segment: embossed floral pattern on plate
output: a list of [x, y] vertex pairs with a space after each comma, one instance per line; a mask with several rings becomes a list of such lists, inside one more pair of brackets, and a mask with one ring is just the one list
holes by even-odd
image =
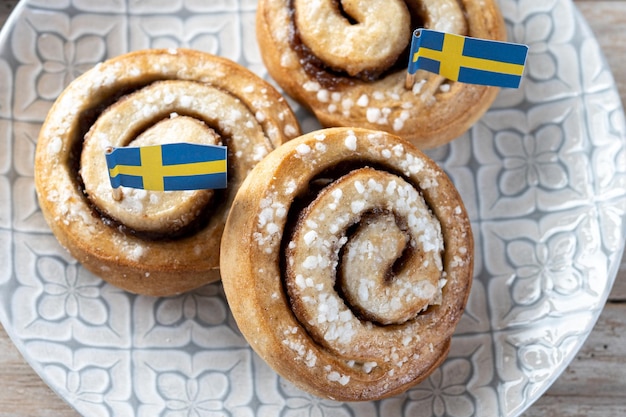
[[[71, 80], [103, 59], [139, 48], [180, 46], [201, 49], [235, 60], [267, 78], [254, 35], [255, 0], [148, 0], [22, 0], [0, 40], [0, 208], [0, 319], [21, 352], [47, 383], [83, 415], [170, 416], [178, 415], [289, 416], [518, 416], [557, 378], [586, 338], [606, 299], [623, 249], [626, 206], [626, 129], [623, 110], [611, 75], [593, 36], [570, 0], [500, 0], [510, 39], [530, 46], [527, 69], [521, 89], [502, 90], [491, 110], [468, 132], [451, 144], [428, 152], [445, 168], [464, 198], [475, 234], [475, 280], [465, 314], [457, 328], [448, 360], [425, 381], [404, 394], [375, 403], [340, 403], [312, 397], [280, 378], [252, 352], [232, 319], [220, 283], [187, 294], [162, 299], [129, 295], [90, 275], [58, 245], [40, 213], [34, 191], [32, 162], [39, 128], [54, 99]], [[314, 118], [289, 98], [306, 132], [320, 127]]]

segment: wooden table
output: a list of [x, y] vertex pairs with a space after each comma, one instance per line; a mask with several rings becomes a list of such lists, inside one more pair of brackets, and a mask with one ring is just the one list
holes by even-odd
[[[626, 259], [623, 258], [619, 274], [608, 301], [592, 333], [572, 363], [548, 391], [525, 413], [523, 417], [626, 417], [626, 316]], [[16, 349], [2, 328], [0, 334], [0, 417], [8, 416], [15, 417], [37, 416], [74, 417], [78, 414], [52, 391], [27, 364]], [[590, 25], [603, 49], [616, 80], [622, 103], [626, 103], [626, 0], [574, 0], [576, 4]], [[16, 4], [18, 0], [0, 0], [0, 25], [2, 25]]]

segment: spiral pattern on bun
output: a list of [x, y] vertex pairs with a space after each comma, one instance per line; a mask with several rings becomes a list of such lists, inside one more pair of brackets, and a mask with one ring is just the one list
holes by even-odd
[[397, 0], [381, 2], [374, 0], [259, 0], [257, 14], [257, 37], [263, 60], [271, 76], [293, 98], [311, 110], [324, 127], [353, 126], [386, 131], [410, 141], [420, 149], [433, 148], [457, 138], [481, 117], [495, 99], [498, 88], [459, 83], [447, 80], [435, 74], [418, 71], [411, 85], [407, 86], [408, 53], [413, 30], [421, 27], [485, 39], [504, 40], [506, 35], [504, 22], [495, 0], [425, 0], [409, 1]]
[[331, 128], [310, 133], [282, 145], [256, 166], [240, 188], [227, 221], [222, 246], [222, 282], [234, 316], [243, 334], [259, 355], [280, 374], [297, 386], [318, 396], [346, 401], [375, 400], [404, 391], [429, 375], [446, 357], [453, 331], [463, 312], [471, 284], [473, 259], [473, 241], [469, 221], [459, 194], [444, 172], [431, 160], [406, 141], [384, 132], [363, 129]]
[[[241, 183], [254, 166], [277, 146], [300, 134], [299, 124], [284, 98], [270, 85], [237, 63], [201, 51], [177, 50], [143, 50], [123, 55], [101, 63], [72, 82], [54, 103], [41, 129], [36, 151], [35, 183], [41, 209], [53, 232], [61, 244], [88, 269], [116, 286], [135, 293], [154, 295], [169, 295], [184, 292], [219, 279], [219, 244], [230, 205]], [[228, 146], [228, 182], [226, 190], [168, 191], [151, 191], [123, 187], [112, 190], [104, 154], [113, 147], [156, 145], [183, 142]]]

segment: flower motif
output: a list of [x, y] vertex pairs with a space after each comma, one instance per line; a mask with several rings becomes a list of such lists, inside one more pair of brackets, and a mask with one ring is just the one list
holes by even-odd
[[202, 375], [198, 378], [186, 378], [178, 373], [172, 372], [167, 372], [160, 375], [157, 380], [157, 386], [165, 401], [166, 410], [164, 416], [168, 417], [181, 416], [195, 417], [216, 415], [223, 415], [223, 400], [228, 392], [230, 386], [228, 377], [223, 374], [215, 372], [209, 372]]
[[[104, 369], [86, 369], [81, 371], [70, 371], [67, 373], [65, 387], [68, 391], [68, 396], [73, 399], [73, 402], [79, 402], [79, 401], [96, 404], [104, 403], [104, 394], [108, 385], [110, 384], [110, 376]], [[95, 389], [100, 388], [100, 390]]]
[[183, 321], [198, 319], [208, 325], [215, 325], [225, 322], [228, 313], [224, 307], [223, 298], [219, 298], [221, 286], [216, 285], [208, 285], [196, 291], [186, 293], [176, 297], [165, 298], [156, 305], [155, 317], [159, 325], [170, 326]]
[[94, 35], [82, 37], [75, 41], [70, 41], [52, 33], [42, 33], [37, 39], [37, 52], [42, 58], [42, 64], [43, 72], [38, 82], [37, 89], [42, 98], [53, 100], [57, 97], [61, 89], [68, 85], [75, 78], [105, 58], [105, 44], [102, 38]]
[[504, 195], [511, 196], [520, 194], [529, 188], [542, 187], [551, 190], [563, 189], [568, 184], [568, 174], [566, 170], [559, 162], [558, 152], [564, 140], [562, 131], [557, 125], [547, 125], [539, 128], [535, 134], [519, 134], [515, 132], [507, 131], [497, 133], [495, 139], [496, 148], [502, 156], [503, 164], [503, 170], [499, 182], [499, 187]]
[[345, 408], [343, 403], [316, 397], [305, 392], [301, 391], [290, 384], [286, 383], [281, 385], [286, 402], [286, 407], [281, 415], [284, 417], [321, 417], [325, 416], [346, 417], [353, 415]]
[[107, 320], [108, 312], [101, 297], [101, 291], [102, 281], [90, 274], [76, 263], [67, 263], [57, 258], [49, 256], [42, 256], [37, 261], [36, 266], [37, 274], [41, 277], [43, 284], [43, 292], [39, 299], [38, 306], [38, 311], [43, 320], [54, 321], [66, 318], [81, 319], [92, 325], [103, 325]]
[[516, 22], [513, 27], [513, 36], [517, 39], [523, 39], [523, 42], [529, 45], [529, 57], [527, 61], [527, 74], [536, 79], [541, 80], [546, 80], [555, 76], [557, 69], [557, 64], [556, 60], [549, 52], [548, 42], [551, 34], [554, 30], [553, 19], [550, 15], [544, 13], [530, 16], [522, 22]]
[[506, 19], [508, 37], [510, 41], [528, 45], [529, 49], [521, 89], [504, 89], [496, 101], [502, 106], [519, 105], [556, 100], [565, 97], [572, 97], [579, 86], [578, 67], [564, 62], [571, 62], [576, 53], [570, 44], [576, 31], [574, 7], [567, 2], [556, 0], [500, 0], [501, 8]]
[[545, 380], [550, 377], [550, 376], [557, 365], [557, 361], [555, 355], [558, 350], [553, 346], [546, 345], [542, 343], [541, 343], [522, 346], [518, 351], [518, 359], [521, 366], [525, 371], [532, 383], [538, 383]]
[[550, 238], [547, 243], [537, 243], [524, 240], [512, 241], [507, 248], [507, 253], [515, 269], [516, 279], [511, 288], [513, 298], [518, 304], [527, 305], [535, 303], [547, 293], [554, 293], [562, 295], [571, 295], [581, 288], [583, 280], [583, 275], [575, 266], [574, 262], [577, 243], [576, 237], [571, 233], [558, 233]]
[[409, 399], [406, 415], [417, 416], [433, 416], [468, 417], [474, 415], [475, 406], [467, 390], [467, 385], [472, 375], [472, 366], [469, 360], [458, 358], [446, 361], [442, 366], [435, 370], [427, 380], [408, 392]]

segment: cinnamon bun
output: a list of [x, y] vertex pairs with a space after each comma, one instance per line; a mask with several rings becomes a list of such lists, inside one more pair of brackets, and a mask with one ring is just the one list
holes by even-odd
[[457, 138], [481, 117], [496, 97], [498, 88], [449, 81], [436, 74], [418, 71], [411, 85], [406, 87], [408, 55], [412, 31], [419, 27], [492, 40], [504, 40], [506, 35], [504, 22], [495, 0], [420, 0], [411, 2], [399, 0], [380, 2], [373, 0], [326, 0], [313, 2], [306, 0], [259, 0], [256, 25], [261, 54], [269, 73], [285, 92], [313, 112], [324, 127], [353, 126], [386, 131], [402, 137], [422, 149], [437, 147]]
[[461, 198], [446, 174], [430, 159], [403, 139], [385, 132], [362, 129], [332, 128], [306, 134], [280, 146], [256, 166], [238, 191], [227, 221], [221, 249], [222, 282], [234, 316], [243, 334], [254, 349], [277, 372], [300, 388], [319, 396], [342, 401], [376, 400], [402, 392], [425, 378], [445, 359], [455, 327], [463, 312], [471, 285], [473, 262], [473, 239], [469, 221]]
[[[55, 101], [40, 131], [35, 157], [35, 185], [41, 209], [54, 234], [62, 245], [89, 270], [118, 287], [136, 293], [159, 296], [184, 292], [219, 279], [219, 244], [230, 205], [241, 183], [253, 166], [276, 147], [301, 133], [299, 124], [286, 101], [273, 87], [237, 63], [201, 51], [177, 50], [142, 50], [117, 57], [101, 63], [72, 82]], [[226, 190], [168, 191], [150, 191], [124, 187], [114, 190], [109, 180], [104, 154], [111, 147], [154, 145], [181, 141], [228, 146], [228, 182]]]

